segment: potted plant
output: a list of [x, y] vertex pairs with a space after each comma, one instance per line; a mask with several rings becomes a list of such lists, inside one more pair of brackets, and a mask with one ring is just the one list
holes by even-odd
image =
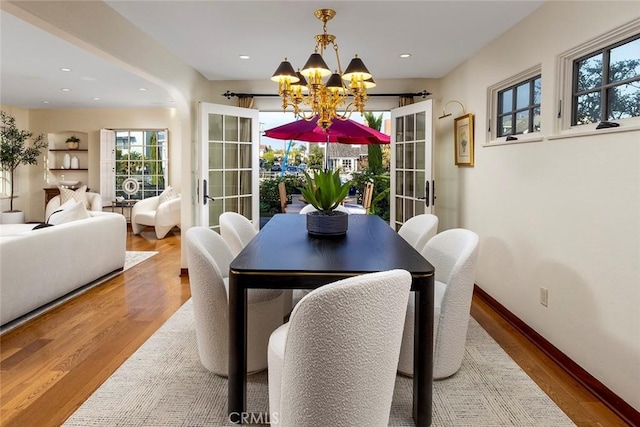
[[80, 139], [74, 135], [68, 137], [65, 142], [66, 142], [67, 149], [72, 150], [77, 150], [79, 147]]
[[342, 183], [338, 171], [332, 172], [328, 170], [316, 171], [313, 178], [305, 171], [306, 185], [300, 189], [305, 200], [317, 209], [307, 214], [307, 229], [310, 234], [321, 236], [336, 236], [343, 235], [347, 232], [348, 224], [348, 213], [341, 211], [337, 211], [336, 209], [347, 195], [351, 184], [350, 182]]
[[[18, 130], [15, 124], [15, 118], [0, 110], [2, 125], [0, 131], [0, 171], [8, 173], [10, 182], [9, 192], [10, 204], [10, 210], [3, 213], [2, 223], [15, 222], [21, 222], [20, 217], [24, 222], [24, 214], [20, 211], [14, 211], [13, 206], [14, 194], [15, 172], [20, 164], [35, 164], [42, 151], [47, 145], [42, 134], [36, 136], [31, 146], [26, 145], [29, 139], [33, 137], [33, 133], [25, 130]], [[12, 220], [6, 218], [18, 216], [20, 218]]]

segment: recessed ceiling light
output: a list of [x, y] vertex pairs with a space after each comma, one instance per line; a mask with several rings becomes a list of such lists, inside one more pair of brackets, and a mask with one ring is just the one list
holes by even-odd
[[49, 104], [49, 101], [42, 101], [43, 104]]
[[239, 59], [241, 59], [245, 60], [250, 59], [250, 56], [248, 55], [239, 55]]
[[68, 88], [61, 88], [61, 91], [66, 92], [70, 92], [70, 89]]
[[69, 68], [68, 68], [60, 68], [60, 70], [64, 72], [69, 72], [73, 70]]
[[101, 99], [98, 97], [95, 97], [91, 98], [95, 101], [97, 101]]
[[407, 58], [411, 57], [411, 54], [409, 53], [403, 53], [399, 55], [401, 59], [402, 58]]
[[148, 88], [140, 87], [139, 90], [142, 91], [146, 91], [147, 89]]

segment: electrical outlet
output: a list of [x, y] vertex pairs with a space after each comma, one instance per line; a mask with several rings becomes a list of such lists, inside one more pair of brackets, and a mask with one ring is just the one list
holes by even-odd
[[548, 289], [544, 287], [540, 287], [540, 304], [546, 307], [548, 306]]

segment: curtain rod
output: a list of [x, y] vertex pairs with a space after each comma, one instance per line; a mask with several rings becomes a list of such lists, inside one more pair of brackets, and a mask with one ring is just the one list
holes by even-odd
[[[401, 97], [420, 96], [424, 98], [432, 94], [423, 89], [423, 91], [414, 93], [396, 93], [374, 94], [368, 94], [368, 97], [378, 97], [376, 96], [385, 97]], [[238, 93], [230, 92], [228, 89], [224, 94], [220, 95], [225, 97], [230, 100], [233, 97], [237, 97], [241, 98], [246, 97], [278, 97], [279, 95], [274, 93], [272, 94], [262, 94], [242, 93]]]

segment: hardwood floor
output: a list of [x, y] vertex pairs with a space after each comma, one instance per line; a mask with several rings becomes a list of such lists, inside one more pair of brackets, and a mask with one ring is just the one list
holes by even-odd
[[[57, 426], [63, 423], [94, 391], [190, 297], [188, 279], [180, 276], [180, 234], [176, 232], [161, 240], [156, 240], [152, 231], [136, 237], [129, 231], [126, 250], [156, 251], [160, 253], [55, 309], [3, 335], [0, 339], [0, 423], [4, 426]], [[534, 346], [481, 301], [474, 298], [472, 315], [578, 426], [608, 426], [625, 425], [618, 417], [600, 403], [587, 391], [570, 378]]]

